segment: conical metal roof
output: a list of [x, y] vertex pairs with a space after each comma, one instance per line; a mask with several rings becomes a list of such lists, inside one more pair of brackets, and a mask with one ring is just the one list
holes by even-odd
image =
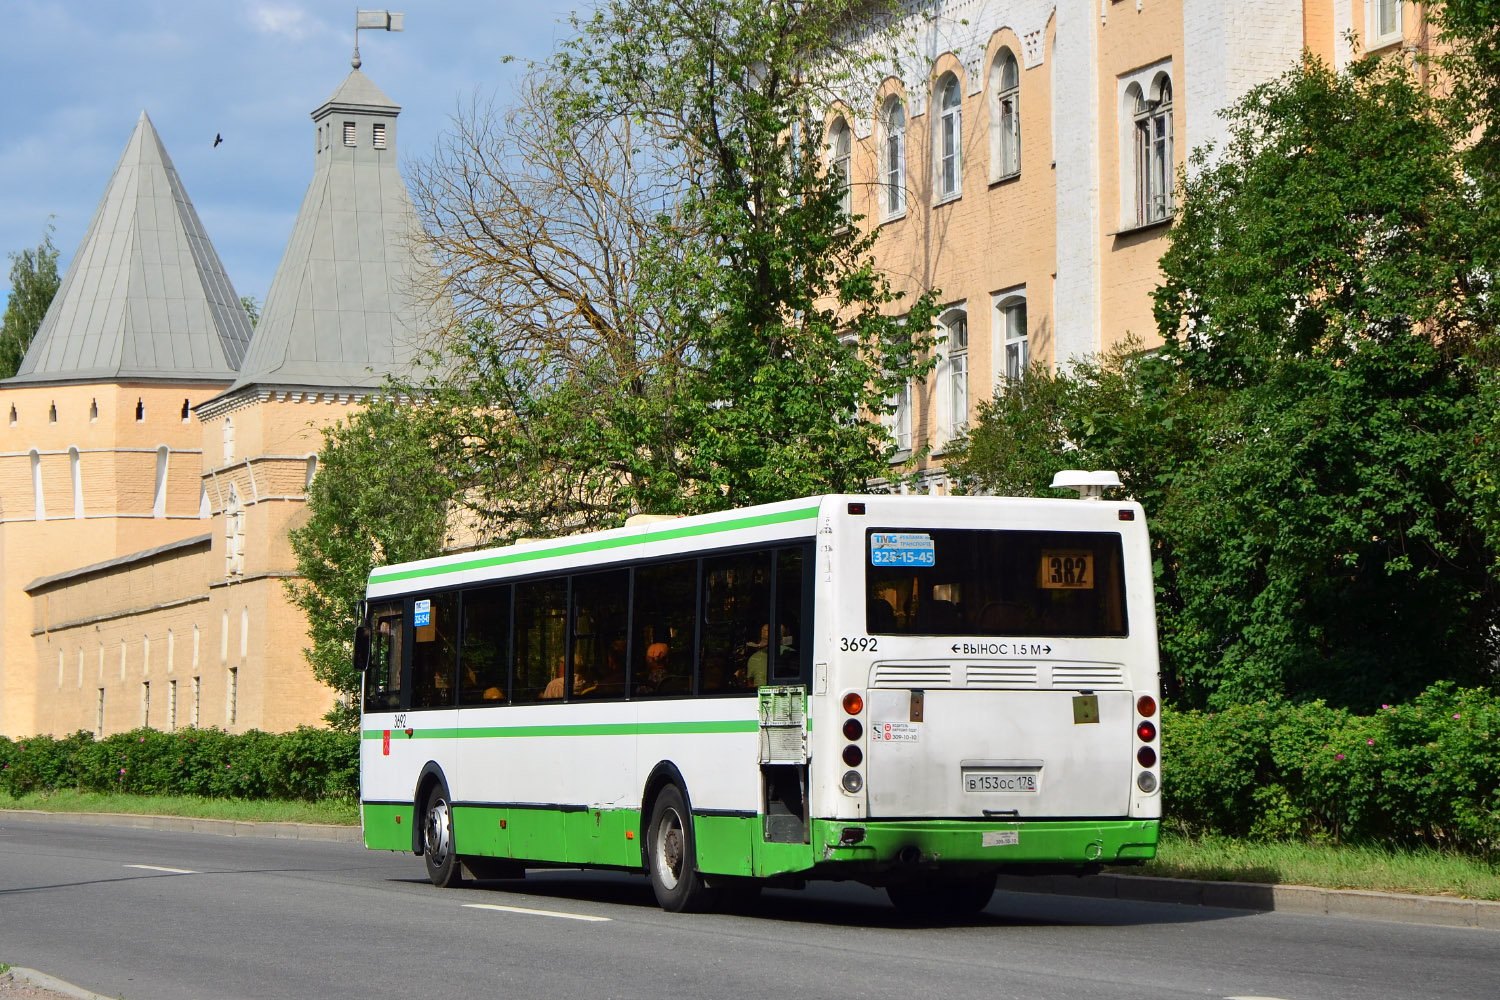
[[143, 111], [56, 295], [11, 383], [66, 381], [177, 380], [229, 380], [235, 376], [252, 335], [249, 321], [148, 114]]
[[237, 381], [225, 397], [251, 385], [276, 389], [375, 389], [383, 385], [387, 375], [409, 373], [430, 317], [415, 291], [414, 241], [421, 227], [396, 163], [396, 118], [401, 110], [356, 68], [312, 116], [317, 128], [315, 169]]

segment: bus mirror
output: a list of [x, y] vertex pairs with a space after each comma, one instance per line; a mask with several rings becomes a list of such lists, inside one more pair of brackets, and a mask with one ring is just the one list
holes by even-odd
[[368, 669], [369, 665], [371, 646], [371, 631], [367, 625], [361, 625], [355, 630], [353, 658], [355, 669], [362, 673]]

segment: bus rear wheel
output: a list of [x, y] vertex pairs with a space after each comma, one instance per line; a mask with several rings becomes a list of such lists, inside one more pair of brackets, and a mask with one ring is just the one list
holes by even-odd
[[987, 906], [994, 894], [997, 878], [996, 872], [959, 876], [942, 876], [916, 881], [895, 883], [886, 887], [887, 894], [893, 905], [908, 919], [924, 923], [951, 921], [972, 918]]
[[423, 827], [423, 857], [430, 880], [438, 888], [448, 888], [461, 882], [461, 866], [454, 849], [452, 814], [446, 791], [440, 784], [430, 790], [426, 802]]
[[665, 787], [655, 800], [647, 830], [647, 867], [654, 894], [660, 906], [668, 912], [699, 912], [712, 906], [714, 893], [705, 884], [696, 867], [696, 849], [691, 818], [684, 793], [674, 784]]

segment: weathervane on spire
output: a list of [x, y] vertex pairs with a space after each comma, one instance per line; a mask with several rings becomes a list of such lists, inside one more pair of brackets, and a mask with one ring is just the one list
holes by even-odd
[[404, 13], [391, 12], [387, 10], [357, 10], [354, 53], [351, 64], [354, 69], [359, 69], [362, 63], [359, 52], [359, 30], [372, 30], [403, 31]]

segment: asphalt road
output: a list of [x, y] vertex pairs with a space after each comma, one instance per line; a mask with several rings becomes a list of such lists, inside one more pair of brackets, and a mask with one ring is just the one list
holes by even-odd
[[1255, 997], [1288, 1000], [1491, 998], [1500, 990], [1500, 932], [1144, 903], [999, 893], [979, 920], [963, 926], [920, 928], [904, 925], [881, 893], [858, 886], [819, 884], [804, 892], [768, 891], [749, 911], [734, 915], [672, 915], [658, 910], [643, 878], [610, 873], [534, 872], [523, 882], [438, 890], [424, 880], [420, 859], [347, 845], [82, 826], [0, 814], [0, 962], [36, 969], [97, 993], [134, 1000], [211, 1000], [215, 998], [610, 997], [760, 999], [769, 994], [822, 998], [1086, 998], [1092, 1000]]

